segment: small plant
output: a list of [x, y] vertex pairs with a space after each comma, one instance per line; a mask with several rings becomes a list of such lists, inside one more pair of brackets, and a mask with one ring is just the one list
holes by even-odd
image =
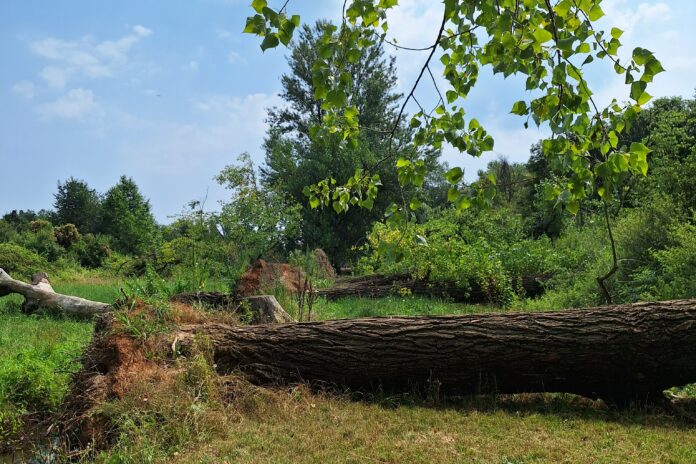
[[244, 324], [250, 324], [253, 319], [253, 312], [250, 303], [246, 300], [241, 300], [238, 307], [236, 313], [239, 317], [240, 322]]
[[121, 304], [120, 309], [113, 314], [119, 325], [118, 330], [128, 335], [134, 339], [144, 343], [156, 336], [170, 331], [173, 324], [173, 316], [170, 307], [165, 303], [157, 301], [151, 301], [147, 304], [138, 305], [138, 301], [133, 298]]

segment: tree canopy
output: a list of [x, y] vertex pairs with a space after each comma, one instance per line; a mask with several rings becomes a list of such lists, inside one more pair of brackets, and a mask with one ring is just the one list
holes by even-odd
[[[307, 186], [329, 177], [345, 183], [357, 173], [370, 170], [382, 193], [375, 200], [367, 199], [362, 204], [365, 208], [351, 210], [340, 216], [331, 211], [303, 207], [300, 240], [307, 248], [322, 247], [337, 263], [346, 260], [352, 246], [362, 240], [374, 221], [381, 218], [388, 205], [399, 201], [405, 187], [400, 186], [397, 174], [387, 163], [377, 166], [382, 154], [389, 149], [387, 140], [374, 130], [366, 130], [357, 135], [353, 145], [343, 146], [340, 137], [331, 136], [318, 139], [312, 136], [312, 129], [322, 123], [324, 112], [322, 104], [315, 99], [312, 88], [312, 65], [319, 58], [318, 47], [326, 33], [335, 27], [328, 22], [319, 20], [314, 26], [303, 26], [296, 41], [291, 44], [288, 60], [290, 72], [281, 77], [282, 89], [281, 96], [287, 105], [277, 108], [270, 108], [268, 116], [269, 127], [264, 145], [266, 153], [265, 165], [261, 169], [263, 183], [267, 188], [282, 193], [299, 204], [307, 205]], [[359, 57], [346, 68], [353, 78], [353, 84], [346, 96], [359, 110], [359, 126], [387, 130], [396, 115], [397, 103], [401, 96], [393, 92], [396, 82], [394, 58], [387, 58], [381, 43], [375, 43], [362, 49]], [[415, 162], [419, 159], [427, 172], [443, 172], [438, 162], [439, 150], [414, 148], [413, 131], [404, 124], [394, 134], [394, 151], [401, 158]], [[443, 191], [441, 178], [432, 176], [425, 182], [426, 188], [420, 194], [423, 200], [438, 201], [437, 194]]]
[[[424, 178], [422, 165], [400, 157], [394, 150], [393, 140], [406, 114], [407, 105], [413, 101], [418, 108], [408, 125], [416, 130], [414, 140], [417, 145], [439, 148], [445, 142], [472, 156], [493, 150], [494, 140], [480, 122], [465, 115], [463, 100], [477, 83], [480, 69], [489, 65], [495, 74], [525, 76], [525, 98], [513, 103], [511, 112], [520, 116], [525, 126], [531, 122], [548, 127], [553, 135], [540, 143], [543, 155], [564, 174], [547, 188], [547, 194], [573, 214], [578, 212], [581, 201], [595, 195], [607, 200], [629, 175], [646, 175], [649, 149], [642, 143], [621, 144], [621, 134], [629, 128], [642, 106], [651, 99], [646, 87], [664, 68], [648, 49], [637, 47], [628, 59], [619, 58], [622, 30], [614, 28], [607, 32], [596, 29], [595, 24], [604, 14], [600, 0], [482, 0], [468, 1], [444, 0], [441, 23], [433, 31], [433, 41], [413, 50], [424, 54], [422, 67], [408, 94], [403, 98], [389, 129], [384, 133], [389, 149], [382, 155], [395, 166], [401, 186], [421, 186]], [[310, 128], [310, 137], [339, 136], [345, 146], [356, 146], [360, 134], [369, 128], [360, 127], [360, 108], [348, 96], [357, 83], [349, 68], [361, 58], [365, 49], [380, 43], [399, 44], [389, 38], [388, 10], [397, 7], [397, 0], [353, 0], [344, 3], [341, 26], [327, 27], [316, 47], [318, 56], [311, 66], [313, 96], [321, 105], [321, 123]], [[334, 205], [336, 211], [346, 211], [352, 205], [371, 205], [377, 195], [379, 180], [371, 170], [365, 168], [343, 184], [330, 177], [310, 187], [308, 193], [312, 206]], [[254, 15], [248, 18], [244, 32], [262, 36], [261, 49], [291, 44], [294, 30], [300, 25], [300, 17], [286, 13], [288, 1], [278, 10], [271, 9], [265, 0], [253, 0]], [[631, 102], [620, 103], [615, 100], [605, 107], [599, 106], [584, 75], [587, 66], [596, 59], [608, 62], [630, 87]], [[463, 171], [454, 167], [445, 177], [451, 185], [449, 199], [460, 209], [491, 204], [496, 193], [496, 178], [492, 175], [465, 188], [460, 187]], [[432, 74], [432, 61], [437, 53], [444, 68], [443, 75], [449, 87], [441, 90], [432, 79], [440, 98], [436, 107], [430, 112], [415, 99], [415, 89], [427, 82], [426, 74]], [[402, 201], [392, 207], [389, 223], [402, 224], [420, 204]]]
[[54, 195], [55, 220], [59, 224], [74, 224], [81, 233], [95, 233], [99, 226], [98, 221], [100, 205], [100, 200], [99, 196], [95, 190], [90, 188], [86, 182], [72, 177], [63, 182], [58, 182], [57, 192]]
[[152, 214], [149, 201], [144, 198], [137, 185], [132, 179], [122, 175], [118, 183], [106, 192], [102, 205], [101, 225], [100, 232], [113, 236], [113, 247], [120, 252], [130, 254], [144, 253], [154, 240], [157, 230], [155, 221]]

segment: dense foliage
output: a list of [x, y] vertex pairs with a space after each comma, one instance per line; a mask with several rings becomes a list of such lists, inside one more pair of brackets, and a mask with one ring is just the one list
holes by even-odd
[[[387, 141], [379, 132], [389, 130], [391, 122], [396, 116], [396, 103], [401, 96], [393, 92], [396, 82], [395, 59], [386, 57], [381, 44], [374, 44], [363, 49], [345, 70], [353, 77], [354, 84], [344, 97], [359, 110], [358, 125], [375, 129], [362, 132], [350, 147], [342, 146], [340, 137], [333, 135], [319, 139], [312, 136], [312, 128], [321, 124], [325, 111], [321, 102], [315, 99], [313, 89], [313, 64], [319, 57], [319, 43], [334, 27], [329, 22], [319, 21], [312, 27], [304, 26], [291, 46], [288, 61], [290, 73], [281, 76], [282, 90], [280, 95], [287, 105], [269, 109], [268, 118], [269, 127], [264, 146], [266, 152], [265, 165], [261, 167], [262, 178], [265, 186], [286, 195], [302, 206], [302, 219], [298, 239], [308, 248], [322, 247], [337, 265], [349, 259], [351, 247], [362, 240], [374, 221], [380, 220], [387, 206], [397, 201], [405, 194], [411, 196], [412, 192], [404, 192], [396, 173], [389, 164], [382, 162], [386, 152], [392, 150], [402, 158], [415, 161], [420, 158], [424, 169], [431, 173], [425, 183], [425, 188], [421, 195], [425, 200], [437, 203], [443, 200], [446, 189], [441, 178], [443, 168], [438, 162], [439, 150], [414, 149], [413, 130], [403, 125], [399, 126], [392, 141]], [[343, 183], [354, 177], [356, 171], [371, 171], [381, 193], [375, 201], [366, 199], [363, 209], [353, 209], [339, 215], [333, 210], [311, 208], [307, 201], [307, 186], [326, 178], [334, 178]]]

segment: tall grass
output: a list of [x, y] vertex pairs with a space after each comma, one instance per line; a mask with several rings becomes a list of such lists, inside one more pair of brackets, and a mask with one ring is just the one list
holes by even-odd
[[[22, 298], [16, 294], [0, 298], [0, 448], [11, 449], [13, 441], [21, 428], [23, 417], [45, 415], [58, 407], [67, 391], [71, 374], [80, 369], [79, 358], [92, 336], [93, 324], [63, 318], [58, 316], [23, 315], [19, 310]], [[118, 297], [119, 291], [115, 282], [102, 283], [84, 281], [77, 283], [57, 283], [53, 286], [59, 292], [110, 303]]]

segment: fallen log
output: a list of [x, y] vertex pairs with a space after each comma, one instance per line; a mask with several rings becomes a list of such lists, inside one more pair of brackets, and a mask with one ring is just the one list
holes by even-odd
[[[347, 297], [363, 297], [376, 298], [400, 293], [405, 290], [412, 294], [440, 298], [450, 299], [456, 302], [471, 303], [487, 303], [494, 299], [493, 292], [477, 281], [471, 281], [467, 289], [450, 282], [432, 282], [427, 279], [414, 279], [408, 274], [401, 274], [387, 275], [375, 274], [346, 279], [339, 279], [332, 287], [317, 290], [318, 295], [331, 300]], [[536, 297], [542, 294], [544, 289], [544, 284], [549, 278], [548, 274], [538, 276], [520, 276], [513, 279], [513, 287], [520, 287], [526, 297]]]
[[[47, 273], [35, 273], [30, 284], [14, 279], [0, 267], [0, 297], [12, 294], [21, 294], [25, 299], [21, 307], [22, 312], [26, 314], [52, 312], [62, 313], [80, 319], [92, 319], [97, 316], [104, 314], [112, 310], [113, 306], [109, 304], [85, 299], [79, 297], [60, 294], [55, 292], [51, 285]], [[283, 309], [274, 296], [260, 295], [234, 300], [238, 309], [243, 310], [249, 324], [285, 323], [293, 321], [292, 317]], [[187, 302], [192, 302], [194, 295], [205, 302], [206, 294], [184, 294], [176, 301]], [[233, 300], [227, 299], [225, 304], [231, 304]], [[245, 300], [247, 304], [242, 304]]]
[[196, 332], [211, 338], [217, 368], [224, 373], [240, 371], [257, 383], [308, 381], [360, 389], [382, 388], [387, 391], [409, 391], [415, 388], [435, 388], [448, 394], [544, 392], [568, 392], [622, 404], [635, 399], [662, 398], [663, 389], [696, 381], [696, 300], [677, 300], [553, 312], [524, 313], [518, 312], [461, 316], [372, 318], [244, 327], [219, 324], [180, 326], [179, 340], [190, 340]]
[[80, 319], [89, 319], [106, 312], [111, 308], [109, 304], [88, 300], [78, 297], [59, 294], [54, 291], [49, 281], [46, 273], [38, 273], [33, 276], [32, 283], [27, 283], [14, 279], [0, 267], [0, 297], [13, 293], [22, 295], [25, 299], [22, 305], [22, 311], [28, 314], [50, 311], [61, 312]]

